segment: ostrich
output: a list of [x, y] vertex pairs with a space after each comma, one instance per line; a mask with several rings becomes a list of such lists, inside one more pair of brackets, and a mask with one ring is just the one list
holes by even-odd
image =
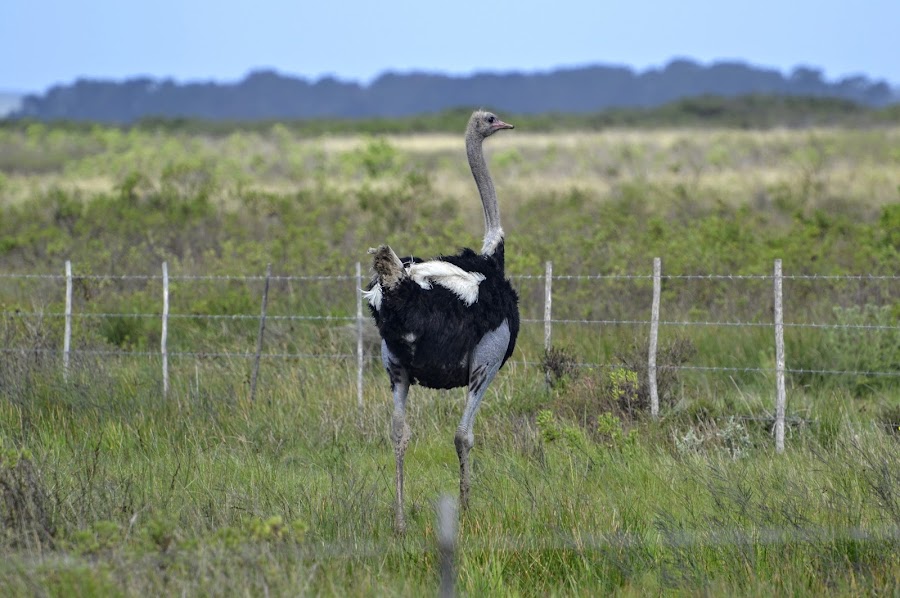
[[491, 381], [513, 352], [519, 328], [518, 297], [504, 273], [504, 238], [495, 191], [482, 150], [482, 141], [497, 131], [515, 128], [489, 112], [479, 110], [473, 113], [468, 123], [465, 138], [468, 161], [482, 200], [486, 230], [480, 254], [468, 248], [453, 256], [442, 256], [426, 261], [416, 258], [400, 259], [387, 244], [372, 250], [374, 275], [371, 285], [364, 293], [382, 339], [382, 359], [390, 380], [394, 404], [391, 433], [396, 459], [395, 529], [400, 533], [405, 532], [404, 499], [404, 455], [411, 435], [406, 420], [407, 395], [411, 384], [440, 389], [468, 386], [466, 404], [454, 438], [460, 466], [460, 504], [465, 509], [468, 504], [470, 480], [469, 452], [474, 445], [473, 425], [476, 412]]

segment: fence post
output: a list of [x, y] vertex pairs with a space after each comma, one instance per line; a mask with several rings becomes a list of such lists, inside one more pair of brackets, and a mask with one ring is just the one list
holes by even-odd
[[163, 295], [163, 306], [160, 349], [161, 347], [161, 351], [163, 386], [163, 392], [164, 398], [167, 398], [169, 385], [167, 351], [167, 328], [169, 312], [169, 280], [168, 275], [167, 262], [162, 262], [162, 269]]
[[544, 317], [544, 349], [548, 351], [551, 347], [552, 323], [552, 261], [547, 261], [545, 272], [545, 294]]
[[255, 401], [256, 392], [260, 363], [265, 327], [267, 307], [267, 301], [271, 275], [271, 263], [267, 263], [265, 279], [263, 291], [260, 320], [254, 364], [251, 380], [250, 398], [251, 402]]
[[72, 315], [72, 305], [73, 283], [72, 276], [71, 261], [66, 260], [65, 265], [66, 288], [65, 307], [65, 323], [63, 353], [63, 369], [64, 381], [68, 382], [71, 339]]
[[357, 327], [357, 390], [358, 406], [361, 410], [363, 406], [363, 371], [364, 367], [363, 344], [363, 330], [364, 326], [362, 302], [362, 285], [361, 262], [356, 262], [356, 305]]
[[455, 595], [456, 574], [455, 567], [455, 556], [457, 536], [457, 506], [454, 498], [448, 495], [444, 495], [438, 500], [437, 511], [437, 538], [440, 566], [440, 597], [449, 598]]
[[648, 356], [648, 382], [649, 386], [651, 415], [655, 418], [659, 415], [659, 401], [657, 381], [657, 357], [661, 284], [661, 258], [655, 257], [653, 261], [653, 294], [651, 312], [651, 319]]
[[[545, 354], [550, 351], [551, 347], [552, 325], [552, 261], [547, 261], [545, 267], [545, 293], [544, 316], [544, 344]], [[548, 368], [545, 372], [545, 381], [549, 389], [551, 383], [551, 374]]]
[[784, 371], [785, 367], [784, 337], [783, 333], [784, 327], [783, 323], [782, 260], [777, 258], [774, 263], [774, 311], [775, 333], [776, 369], [775, 441], [776, 453], [784, 452], [785, 416], [785, 408], [786, 396]]

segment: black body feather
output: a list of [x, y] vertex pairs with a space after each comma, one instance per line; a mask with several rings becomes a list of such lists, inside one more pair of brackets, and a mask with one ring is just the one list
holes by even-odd
[[[474, 348], [487, 333], [498, 328], [506, 319], [510, 332], [510, 340], [502, 363], [510, 357], [514, 349], [519, 328], [518, 297], [504, 273], [502, 242], [492, 255], [480, 255], [468, 248], [453, 256], [442, 256], [436, 259], [450, 263], [470, 272], [478, 272], [486, 277], [480, 282], [477, 301], [468, 306], [451, 291], [437, 284], [430, 289], [423, 289], [410, 278], [405, 278], [392, 290], [383, 289], [381, 308], [377, 310], [369, 306], [383, 340], [408, 373], [412, 382], [431, 388], [446, 389], [469, 385], [469, 358]], [[405, 258], [404, 265], [422, 260], [414, 258]]]

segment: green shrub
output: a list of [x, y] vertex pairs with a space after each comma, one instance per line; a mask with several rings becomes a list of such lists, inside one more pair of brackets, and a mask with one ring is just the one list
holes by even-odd
[[[896, 384], [894, 377], [878, 374], [894, 372], [900, 369], [900, 320], [891, 305], [878, 306], [869, 304], [864, 306], [834, 307], [832, 311], [835, 320], [827, 327], [815, 330], [800, 337], [792, 343], [791, 349], [790, 367], [810, 371], [795, 374], [795, 379], [804, 384], [839, 384], [846, 384], [857, 397], [883, 391]], [[817, 373], [817, 370], [857, 373], [840, 375]]]
[[746, 457], [753, 445], [750, 435], [744, 424], [732, 415], [725, 420], [724, 425], [720, 425], [717, 420], [708, 421], [704, 424], [699, 424], [688, 427], [684, 432], [673, 432], [673, 439], [676, 452], [681, 455], [715, 452], [723, 452], [731, 458], [736, 460]]
[[352, 173], [361, 169], [366, 177], [373, 178], [380, 178], [397, 174], [405, 160], [399, 151], [384, 137], [375, 137], [370, 139], [360, 148], [352, 150], [343, 155], [344, 164], [348, 172]]
[[16, 546], [30, 546], [39, 550], [41, 546], [52, 547], [56, 536], [56, 527], [52, 519], [53, 506], [42, 475], [34, 463], [30, 451], [4, 448], [0, 443], [0, 538], [3, 542]]
[[541, 361], [541, 366], [545, 374], [548, 385], [552, 388], [556, 388], [563, 387], [571, 377], [577, 375], [578, 367], [576, 359], [569, 349], [552, 346], [544, 350]]
[[882, 428], [896, 439], [900, 440], [900, 405], [889, 405], [881, 408], [880, 412], [878, 415], [878, 422]]

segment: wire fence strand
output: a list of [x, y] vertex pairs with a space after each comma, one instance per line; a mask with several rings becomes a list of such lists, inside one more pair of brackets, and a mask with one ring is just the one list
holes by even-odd
[[[156, 320], [163, 318], [161, 312], [83, 311], [64, 312], [49, 310], [7, 310], [0, 311], [0, 317], [9, 321], [40, 320], [46, 318], [69, 318], [79, 320], [135, 319]], [[161, 274], [72, 274], [68, 277], [60, 273], [0, 273], [0, 279], [49, 280], [56, 282], [73, 281], [141, 281], [164, 282]], [[654, 321], [640, 318], [562, 318], [545, 315], [545, 318], [523, 318], [521, 323], [568, 326], [623, 326], [650, 327]], [[860, 332], [900, 332], [900, 326], [881, 323], [796, 321], [784, 323], [784, 328]], [[589, 274], [552, 274], [549, 269], [545, 274], [524, 274], [510, 276], [515, 280], [542, 280], [579, 281], [652, 280], [654, 275], [637, 273]], [[656, 322], [662, 327], [688, 327], [768, 329], [774, 325], [771, 321], [749, 320], [690, 320], [670, 319]], [[358, 322], [358, 315], [296, 313], [292, 314], [266, 314], [266, 320], [277, 322], [339, 323], [343, 325]], [[260, 317], [258, 313], [167, 313], [166, 318], [171, 321], [257, 322]], [[788, 280], [836, 282], [847, 281], [900, 281], [900, 275], [886, 274], [847, 274], [843, 275], [787, 274], [782, 277]], [[825, 368], [787, 368], [783, 370], [788, 374], [900, 378], [900, 372]], [[774, 274], [670, 274], [659, 276], [663, 280], [708, 281], [773, 281]], [[658, 369], [705, 372], [773, 374], [776, 368], [745, 366], [660, 364]], [[353, 281], [354, 293], [358, 292], [359, 278], [350, 274], [302, 274], [298, 275], [270, 275], [269, 282]], [[265, 283], [267, 276], [228, 274], [214, 275], [174, 274], [167, 277], [169, 281], [208, 281]], [[175, 358], [213, 358], [246, 359], [256, 355], [251, 351], [216, 350], [205, 351], [192, 348], [167, 352]], [[158, 352], [151, 351], [81, 347], [69, 350], [72, 355], [158, 357]], [[278, 351], [259, 355], [266, 359], [349, 359], [355, 356], [351, 353], [326, 353]], [[6, 347], [0, 350], [1, 354], [60, 353], [55, 348]], [[573, 365], [579, 368], [618, 368], [619, 364], [582, 362]], [[540, 362], [520, 361], [523, 365], [544, 367]], [[368, 355], [367, 361], [377, 361], [377, 356]]]
[[[782, 279], [789, 280], [831, 281], [900, 281], [900, 275], [890, 274], [839, 274], [833, 275], [811, 274], [783, 274]], [[736, 281], [745, 280], [773, 280], [773, 274], [662, 274], [662, 280]], [[550, 277], [554, 280], [652, 280], [653, 274], [587, 274], [577, 275], [555, 274]], [[198, 275], [183, 274], [170, 276], [169, 280], [204, 281], [264, 281], [266, 276], [253, 274], [239, 275]], [[73, 274], [72, 278], [76, 280], [105, 280], [116, 281], [139, 280], [162, 280], [162, 276], [157, 274]], [[355, 276], [347, 274], [301, 275], [273, 275], [271, 281], [311, 281], [354, 280]], [[49, 279], [64, 280], [66, 275], [57, 273], [24, 273], [0, 272], [0, 279]], [[513, 274], [508, 277], [514, 280], [546, 280], [546, 274]]]
[[[651, 320], [614, 319], [551, 319], [523, 318], [520, 322], [530, 324], [543, 324], [549, 321], [552, 324], [575, 325], [626, 325], [647, 326], [651, 324]], [[744, 321], [686, 321], [660, 320], [659, 324], [664, 326], [733, 327], [753, 327], [772, 328], [772, 322]], [[784, 327], [790, 328], [865, 330], [900, 330], [900, 326], [873, 324], [844, 324], [785, 322]], [[121, 318], [160, 319], [161, 313], [155, 312], [82, 312], [70, 314], [74, 318]], [[199, 314], [171, 313], [167, 317], [171, 319], [222, 320], [259, 320], [259, 314]], [[267, 315], [266, 319], [277, 320], [345, 321], [349, 322], [358, 320], [355, 316], [321, 315]], [[63, 318], [67, 315], [62, 312], [46, 312], [0, 311], [0, 317], [43, 318]]]

